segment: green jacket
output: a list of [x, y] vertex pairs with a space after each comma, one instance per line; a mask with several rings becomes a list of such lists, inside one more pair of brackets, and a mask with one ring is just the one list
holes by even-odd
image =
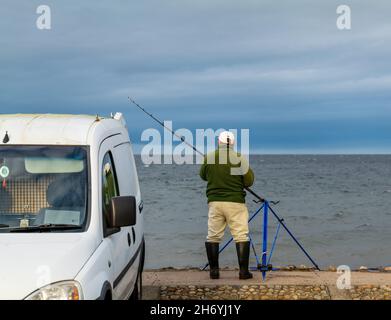
[[[241, 203], [245, 203], [245, 197], [246, 193], [243, 189], [252, 185], [254, 181], [254, 174], [244, 157], [234, 151], [232, 148], [225, 145], [220, 145], [216, 151], [212, 152], [205, 156], [204, 162], [200, 170], [200, 177], [207, 182], [207, 189], [206, 194], [209, 202], [214, 201], [224, 201]], [[233, 169], [235, 171], [235, 175], [231, 174]]]

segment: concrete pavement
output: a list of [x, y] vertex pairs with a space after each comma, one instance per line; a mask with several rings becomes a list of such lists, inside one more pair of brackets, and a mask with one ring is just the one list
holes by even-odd
[[[288, 290], [293, 298], [294, 294], [295, 288], [299, 291], [326, 291], [328, 298], [333, 300], [346, 299], [360, 299], [364, 297], [368, 299], [386, 299], [389, 295], [391, 299], [391, 272], [351, 272], [351, 278], [350, 279], [352, 288], [349, 290], [342, 290], [337, 288], [337, 280], [342, 276], [336, 272], [322, 271], [278, 271], [268, 272], [266, 281], [262, 283], [261, 272], [253, 272], [254, 278], [249, 280], [238, 280], [238, 270], [221, 270], [221, 279], [215, 280], [210, 280], [208, 271], [190, 270], [153, 270], [143, 272], [144, 299], [160, 299], [163, 291], [165, 297], [168, 291], [175, 291], [183, 296], [191, 298], [187, 293], [193, 291], [193, 287], [197, 288], [200, 299], [206, 298], [200, 294], [204, 288], [220, 288], [218, 292], [223, 291], [221, 288], [226, 288], [225, 293], [227, 294], [229, 290], [236, 291], [251, 288], [258, 290], [262, 293], [267, 291], [272, 292], [270, 298], [284, 296], [286, 300], [290, 297], [284, 293]], [[318, 295], [303, 295], [309, 299]], [[278, 291], [282, 291], [283, 295]]]

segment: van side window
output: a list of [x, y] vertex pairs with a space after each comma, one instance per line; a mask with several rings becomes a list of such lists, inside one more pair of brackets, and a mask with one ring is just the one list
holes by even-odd
[[107, 225], [108, 219], [111, 209], [111, 199], [119, 195], [117, 178], [115, 170], [113, 163], [111, 152], [107, 152], [104, 157], [102, 167], [102, 209], [103, 217], [104, 235], [106, 236], [110, 234], [110, 230], [108, 230]]

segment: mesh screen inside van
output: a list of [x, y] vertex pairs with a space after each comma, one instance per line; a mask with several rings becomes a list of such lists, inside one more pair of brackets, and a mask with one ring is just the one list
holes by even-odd
[[37, 213], [42, 208], [49, 207], [46, 195], [49, 184], [56, 178], [49, 175], [45, 175], [39, 176], [26, 174], [25, 176], [20, 176], [16, 179], [12, 179], [6, 182], [6, 187], [4, 188], [0, 183], [0, 197], [3, 201], [0, 201], [0, 212], [7, 214], [22, 214], [27, 212], [32, 213]]

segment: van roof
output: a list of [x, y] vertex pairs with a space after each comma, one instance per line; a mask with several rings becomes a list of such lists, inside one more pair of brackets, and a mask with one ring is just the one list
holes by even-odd
[[104, 126], [102, 129], [110, 130], [124, 128], [125, 123], [122, 117], [117, 120], [111, 118], [107, 118], [89, 115], [52, 114], [0, 114], [0, 145], [3, 144], [3, 139], [7, 132], [10, 140], [7, 144], [21, 144], [50, 145], [54, 144], [65, 145], [88, 145], [90, 133], [96, 127]]

